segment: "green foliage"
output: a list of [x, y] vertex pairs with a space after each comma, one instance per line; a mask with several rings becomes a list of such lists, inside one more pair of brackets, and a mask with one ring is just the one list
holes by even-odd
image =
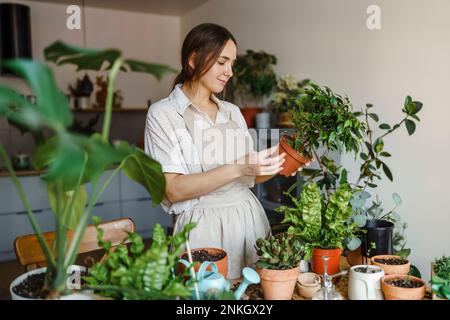
[[448, 257], [444, 255], [440, 259], [436, 258], [434, 264], [434, 275], [430, 282], [432, 291], [441, 298], [450, 299], [450, 256]]
[[304, 93], [295, 100], [295, 107], [291, 110], [295, 132], [294, 136], [287, 141], [297, 152], [310, 159], [312, 158], [313, 154], [319, 147], [324, 146], [330, 151], [347, 152], [357, 152], [361, 140], [363, 136], [364, 127], [354, 114], [350, 102], [347, 97], [343, 97], [334, 93], [327, 87], [322, 87], [313, 83], [309, 83], [304, 89]]
[[305, 253], [303, 243], [296, 237], [291, 234], [285, 233], [280, 233], [273, 236], [271, 235], [265, 238], [258, 238], [255, 245], [259, 258], [257, 265], [262, 268], [278, 270], [286, 270], [298, 267]]
[[251, 97], [261, 99], [270, 94], [277, 82], [275, 73], [273, 67], [277, 62], [276, 57], [263, 51], [256, 52], [252, 50], [247, 50], [245, 54], [238, 56], [233, 67], [233, 73], [232, 88], [233, 92], [240, 94], [242, 98]]
[[305, 242], [306, 260], [311, 260], [313, 249], [317, 247], [326, 249], [337, 248], [343, 248], [344, 240], [348, 238], [355, 240], [360, 230], [356, 224], [347, 222], [352, 213], [350, 201], [355, 191], [351, 189], [348, 184], [342, 184], [338, 188], [330, 197], [326, 202], [316, 183], [308, 183], [304, 187], [298, 198], [296, 198], [287, 193], [291, 198], [295, 207], [281, 206], [275, 210], [284, 214], [284, 219], [281, 223], [289, 223], [288, 233], [292, 234]]
[[303, 88], [310, 82], [308, 78], [301, 81], [298, 81], [294, 76], [290, 75], [282, 75], [279, 79], [277, 83], [276, 90], [272, 97], [272, 103], [274, 107], [274, 113], [281, 113], [289, 111], [295, 107], [297, 99], [299, 99], [300, 95], [304, 93]]
[[145, 251], [142, 237], [136, 233], [129, 233], [127, 240], [131, 241], [129, 247], [123, 243], [118, 246], [114, 252], [111, 251], [111, 243], [102, 239], [103, 231], [98, 225], [100, 219], [96, 219], [99, 245], [108, 252], [107, 257], [104, 261], [96, 264], [90, 269], [90, 275], [84, 278], [89, 288], [94, 288], [99, 295], [116, 299], [135, 300], [189, 298], [192, 288], [185, 285], [183, 276], [175, 276], [174, 268], [182, 251], [182, 245], [186, 240], [188, 232], [194, 228], [195, 224], [187, 224], [183, 230], [172, 237], [167, 237], [161, 225], [155, 223], [152, 245]]
[[[42, 63], [30, 60], [11, 60], [1, 61], [1, 66], [9, 69], [25, 79], [36, 97], [37, 105], [33, 105], [12, 88], [0, 86], [0, 115], [24, 131], [31, 131], [35, 137], [39, 137], [37, 148], [33, 154], [33, 165], [38, 170], [43, 170], [42, 178], [47, 183], [49, 200], [56, 222], [56, 237], [52, 250], [43, 238], [42, 232], [21, 185], [1, 144], [0, 155], [11, 176], [26, 210], [28, 217], [46, 258], [48, 288], [54, 295], [66, 291], [67, 267], [74, 263], [83, 232], [89, 220], [91, 210], [113, 177], [122, 169], [129, 178], [143, 185], [150, 192], [154, 204], [160, 203], [164, 197], [165, 181], [160, 164], [146, 155], [141, 150], [123, 142], [116, 147], [109, 142], [109, 131], [111, 122], [112, 100], [115, 79], [119, 70], [126, 70], [126, 66], [133, 71], [149, 73], [160, 79], [162, 75], [174, 70], [166, 66], [131, 60], [122, 61], [120, 51], [113, 49], [103, 50], [87, 49], [65, 44], [58, 41], [45, 49], [45, 57], [59, 65], [66, 64], [75, 64], [78, 70], [100, 70], [105, 63], [110, 70], [104, 121], [101, 135], [96, 133], [88, 137], [74, 134], [69, 129], [73, 122], [73, 117], [66, 99], [56, 84], [49, 67]], [[103, 184], [100, 184], [100, 176], [106, 169], [116, 168]], [[88, 198], [84, 185], [87, 181], [92, 183], [92, 193]], [[74, 232], [73, 240], [68, 244], [67, 237], [67, 230], [71, 228]], [[52, 133], [50, 137], [44, 139], [44, 131]]]

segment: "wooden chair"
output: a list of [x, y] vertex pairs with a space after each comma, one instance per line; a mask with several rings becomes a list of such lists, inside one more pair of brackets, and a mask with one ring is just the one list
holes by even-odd
[[[46, 260], [39, 243], [37, 236], [33, 234], [17, 237], [14, 242], [14, 246], [17, 259], [20, 265], [24, 267], [26, 272], [37, 268], [46, 266]], [[104, 222], [99, 225], [104, 231], [104, 241], [111, 241], [112, 246], [111, 250], [115, 250], [118, 245], [122, 243], [128, 236], [127, 232], [135, 232], [135, 225], [132, 219], [128, 218], [123, 218]], [[97, 235], [97, 231], [94, 225], [88, 225], [82, 238], [78, 252], [78, 254], [86, 253], [102, 249], [98, 246]], [[55, 232], [45, 232], [43, 234], [50, 248], [52, 247], [55, 236]], [[68, 242], [70, 242], [73, 236], [73, 231], [68, 231]], [[106, 252], [100, 260], [103, 261], [106, 257]]]

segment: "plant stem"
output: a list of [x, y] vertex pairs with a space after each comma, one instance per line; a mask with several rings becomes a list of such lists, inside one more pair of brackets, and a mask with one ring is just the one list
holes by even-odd
[[102, 133], [102, 137], [105, 142], [108, 141], [109, 134], [111, 121], [112, 106], [113, 102], [115, 84], [115, 80], [120, 69], [123, 63], [123, 62], [119, 57], [114, 63], [111, 69], [109, 76], [107, 95], [105, 106], [104, 120], [103, 124]]
[[[318, 157], [317, 151], [313, 148], [313, 152], [319, 165], [321, 171], [325, 179], [326, 177], [326, 170], [324, 170], [323, 165], [321, 161], [321, 158]], [[327, 188], [325, 188], [326, 193], [325, 191], [326, 201], [327, 201], [329, 197], [329, 192]]]
[[37, 237], [39, 242], [47, 261], [49, 267], [54, 267], [55, 261], [53, 254], [48, 245], [36, 220], [22, 186], [13, 169], [10, 161], [1, 143], [0, 146], [0, 157], [2, 158], [3, 162], [6, 167], [17, 190], [19, 196], [26, 210], [27, 215], [30, 222], [32, 226], [33, 230]]

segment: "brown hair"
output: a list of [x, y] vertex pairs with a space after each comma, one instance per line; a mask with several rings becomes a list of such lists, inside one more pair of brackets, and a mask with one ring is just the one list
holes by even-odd
[[[203, 76], [213, 65], [219, 56], [226, 44], [228, 40], [232, 40], [236, 45], [236, 41], [231, 32], [224, 27], [213, 23], [205, 23], [196, 26], [187, 34], [183, 42], [181, 54], [181, 59], [182, 69], [175, 79], [173, 84], [174, 88], [176, 84], [197, 80]], [[189, 59], [194, 52], [194, 69], [189, 64]]]

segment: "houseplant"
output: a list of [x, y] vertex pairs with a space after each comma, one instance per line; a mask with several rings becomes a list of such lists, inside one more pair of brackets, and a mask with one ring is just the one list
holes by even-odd
[[271, 100], [273, 107], [273, 111], [277, 116], [277, 127], [293, 127], [291, 109], [294, 109], [296, 101], [303, 92], [304, 92], [303, 87], [309, 83], [309, 79], [305, 79], [299, 82], [294, 76], [288, 74], [284, 74], [278, 79], [276, 88], [274, 93], [271, 98]]
[[291, 234], [285, 233], [280, 233], [276, 235], [257, 239], [255, 246], [259, 259], [256, 265], [258, 273], [261, 279], [261, 285], [264, 294], [264, 298], [268, 300], [290, 300], [292, 296], [300, 270], [299, 267], [300, 262], [304, 255], [304, 247], [302, 242]]
[[[316, 156], [320, 169], [305, 169], [300, 173], [309, 181], [316, 181], [320, 187], [325, 189], [326, 193], [335, 189], [341, 181], [346, 181], [355, 188], [359, 188], [352, 201], [353, 215], [349, 220], [366, 230], [360, 236], [364, 243], [364, 248], [353, 254], [358, 255], [367, 255], [367, 251], [371, 255], [389, 253], [381, 251], [382, 246], [378, 245], [378, 252], [376, 246], [369, 251], [368, 247], [374, 240], [371, 236], [364, 238], [365, 234], [369, 235], [374, 226], [378, 228], [381, 220], [388, 226], [384, 235], [393, 239], [394, 253], [403, 256], [409, 255], [409, 251], [406, 247], [404, 232], [407, 225], [401, 221], [400, 217], [395, 210], [401, 203], [401, 198], [396, 192], [392, 195], [395, 205], [393, 209], [386, 212], [378, 200], [366, 205], [366, 201], [372, 196], [368, 189], [377, 187], [377, 180], [382, 180], [383, 175], [393, 182], [393, 175], [386, 162], [387, 158], [391, 157], [391, 153], [385, 149], [384, 141], [386, 137], [404, 125], [409, 135], [414, 134], [416, 127], [416, 121], [421, 121], [417, 114], [424, 107], [420, 101], [414, 101], [411, 97], [407, 96], [402, 107], [403, 118], [392, 126], [386, 123], [377, 124], [380, 120], [379, 116], [372, 111], [373, 105], [368, 103], [363, 110], [354, 112], [355, 116], [361, 119], [364, 128], [363, 137], [359, 142], [360, 172], [355, 182], [348, 181], [346, 168], [337, 164], [327, 155], [330, 150], [326, 149], [322, 154]], [[384, 132], [375, 138], [374, 134], [375, 130], [374, 123], [378, 125], [378, 129]], [[393, 222], [395, 229], [393, 236], [389, 231]], [[389, 239], [384, 238], [383, 242], [388, 243]], [[361, 242], [353, 237], [352, 241]], [[347, 238], [346, 242], [351, 241]]]
[[327, 272], [331, 275], [339, 272], [340, 258], [344, 244], [344, 239], [351, 237], [355, 237], [358, 233], [359, 229], [355, 223], [347, 224], [347, 220], [351, 216], [352, 212], [350, 201], [355, 191], [351, 189], [348, 184], [342, 184], [326, 199], [319, 189], [316, 183], [307, 183], [297, 199], [290, 195], [295, 207], [285, 206], [279, 206], [276, 211], [284, 214], [284, 219], [281, 223], [289, 223], [288, 233], [292, 234], [305, 242], [305, 260], [311, 260], [311, 265], [312, 271], [319, 274], [323, 273], [323, 267], [322, 256], [329, 256]]
[[[33, 163], [35, 168], [42, 171], [42, 178], [47, 184], [50, 206], [55, 216], [56, 228], [56, 238], [52, 246], [46, 242], [21, 185], [1, 144], [0, 145], [0, 156], [10, 174], [25, 208], [26, 212], [46, 259], [46, 278], [41, 290], [49, 291], [48, 298], [57, 298], [66, 292], [67, 269], [74, 263], [82, 236], [90, 217], [91, 210], [112, 179], [121, 170], [131, 179], [143, 185], [151, 195], [154, 206], [164, 198], [165, 181], [160, 164], [146, 155], [143, 151], [123, 141], [113, 146], [108, 140], [111, 121], [112, 98], [115, 80], [119, 70], [128, 68], [133, 71], [146, 72], [159, 78], [173, 69], [166, 66], [153, 64], [132, 60], [122, 60], [120, 51], [115, 49], [103, 50], [86, 49], [68, 45], [58, 41], [45, 49], [45, 58], [60, 64], [76, 64], [79, 70], [101, 70], [106, 63], [106, 69], [110, 70], [107, 101], [101, 135], [96, 133], [88, 137], [75, 134], [68, 129], [74, 120], [66, 99], [56, 85], [49, 67], [41, 63], [28, 60], [19, 60], [1, 61], [2, 66], [10, 69], [26, 80], [37, 98], [36, 106], [32, 105], [13, 89], [6, 87], [0, 87], [0, 114], [39, 135], [39, 144], [33, 155]], [[101, 183], [101, 174], [112, 166], [115, 168], [105, 182]], [[84, 185], [88, 182], [92, 183], [92, 191], [89, 196]], [[68, 230], [73, 230], [74, 236], [69, 244], [67, 235]], [[51, 136], [44, 138], [44, 131], [51, 131]]]
[[181, 252], [182, 246], [186, 241], [188, 232], [194, 228], [196, 224], [187, 224], [182, 231], [172, 236], [167, 237], [161, 225], [155, 223], [153, 233], [153, 240], [149, 248], [145, 249], [142, 237], [136, 233], [129, 233], [130, 246], [123, 244], [119, 245], [115, 251], [111, 251], [111, 243], [103, 240], [103, 230], [98, 227], [100, 220], [96, 216], [93, 223], [97, 226], [99, 246], [105, 249], [108, 257], [102, 262], [96, 263], [89, 271], [90, 275], [84, 278], [87, 288], [94, 289], [96, 293], [102, 296], [117, 299], [136, 300], [190, 298], [192, 288], [185, 284], [183, 275], [178, 276], [174, 275], [174, 268], [178, 260], [178, 256]]
[[441, 258], [436, 258], [434, 262], [431, 267], [432, 269], [432, 275], [430, 283], [431, 283], [432, 295], [433, 299], [450, 299], [450, 256], [443, 255]]
[[326, 158], [319, 159], [317, 155], [317, 149], [324, 146], [328, 151], [349, 152], [353, 152], [356, 154], [363, 135], [364, 126], [357, 118], [352, 111], [352, 107], [347, 97], [343, 97], [334, 93], [327, 87], [322, 87], [314, 83], [310, 83], [302, 89], [305, 91], [295, 101], [295, 106], [291, 111], [293, 118], [294, 134], [290, 136], [286, 135], [280, 139], [280, 148], [279, 153], [286, 152], [284, 169], [279, 173], [288, 176], [295, 172], [302, 164], [307, 162], [314, 157], [321, 161], [321, 170]]
[[406, 259], [399, 256], [391, 255], [378, 255], [371, 257], [370, 261], [372, 265], [378, 266], [384, 270], [386, 275], [397, 274], [397, 275], [410, 273], [410, 262]]
[[[218, 268], [218, 272], [222, 274], [226, 279], [228, 274], [228, 255], [226, 251], [222, 249], [218, 248], [195, 248], [191, 249], [192, 257], [194, 264], [194, 270], [197, 271], [202, 263], [206, 261], [210, 261], [215, 263]], [[180, 259], [187, 261], [188, 259], [188, 253], [184, 252]], [[185, 264], [181, 264], [180, 268], [183, 273], [185, 269]], [[207, 270], [211, 270], [210, 266]]]
[[384, 276], [381, 280], [381, 285], [385, 300], [419, 300], [423, 298], [425, 294], [426, 289], [424, 281], [419, 278], [409, 275], [400, 275], [395, 274]]
[[251, 50], [247, 50], [246, 53], [238, 56], [234, 65], [233, 70], [234, 75], [232, 79], [231, 86], [232, 94], [234, 98], [239, 98], [241, 103], [245, 105], [241, 110], [249, 128], [254, 127], [254, 121], [257, 113], [263, 111], [264, 99], [270, 95], [276, 83], [276, 76], [273, 67], [277, 62], [276, 57], [263, 51], [258, 52]]

